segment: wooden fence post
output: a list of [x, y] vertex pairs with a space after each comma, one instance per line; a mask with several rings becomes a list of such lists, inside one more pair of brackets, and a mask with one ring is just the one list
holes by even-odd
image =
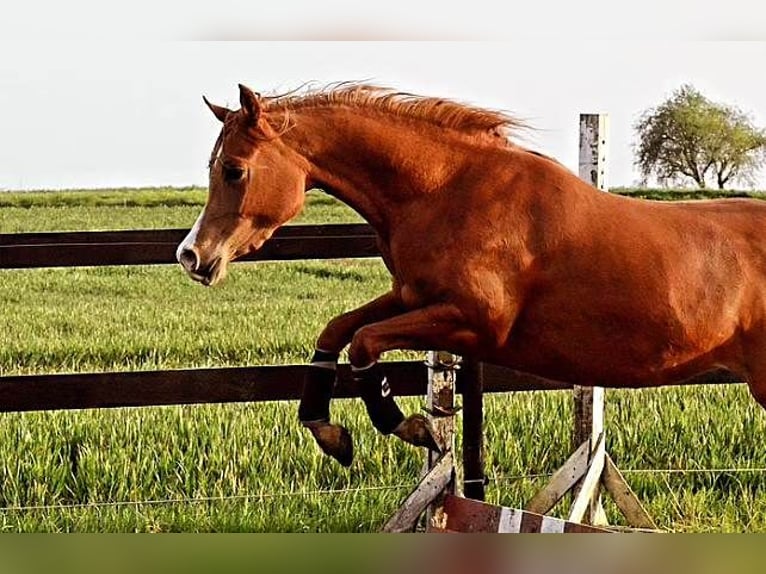
[[463, 454], [463, 493], [468, 498], [483, 501], [485, 497], [485, 482], [483, 448], [483, 373], [484, 367], [483, 363], [472, 361], [465, 361], [462, 370], [459, 374], [459, 378], [462, 382], [463, 403], [462, 434]]
[[607, 162], [608, 140], [609, 118], [608, 114], [581, 114], [579, 125], [579, 177], [599, 190], [608, 191], [607, 182]]
[[[445, 452], [453, 452], [455, 444], [455, 423], [454, 419], [455, 409], [455, 394], [456, 370], [458, 366], [459, 357], [446, 352], [438, 351], [430, 351], [427, 358], [428, 374], [428, 390], [425, 408], [427, 412], [435, 433], [435, 438]], [[430, 504], [426, 514], [426, 524], [438, 528], [444, 524], [446, 519], [443, 512], [444, 496], [455, 492], [455, 472], [453, 459], [452, 477], [446, 488]], [[429, 473], [437, 464], [442, 455], [427, 450], [424, 471], [424, 475]]]
[[[606, 176], [608, 133], [609, 119], [608, 114], [581, 114], [579, 122], [579, 177], [601, 191], [608, 191]], [[599, 479], [603, 470], [604, 456], [597, 448], [604, 431], [604, 389], [600, 387], [585, 387], [575, 386], [573, 391], [575, 424], [573, 449], [576, 449], [586, 441], [590, 439], [590, 457], [597, 468], [592, 469]], [[606, 518], [596, 484], [586, 513], [585, 522], [592, 524], [606, 524]], [[603, 438], [599, 446], [603, 450]], [[583, 480], [579, 486], [587, 486]], [[577, 516], [571, 518], [579, 521]], [[575, 499], [579, 498], [576, 493]]]

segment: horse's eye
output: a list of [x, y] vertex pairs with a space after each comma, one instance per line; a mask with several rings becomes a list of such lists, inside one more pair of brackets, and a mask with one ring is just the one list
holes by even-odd
[[223, 174], [224, 180], [228, 182], [232, 182], [241, 180], [244, 176], [245, 172], [245, 168], [229, 166], [223, 165]]

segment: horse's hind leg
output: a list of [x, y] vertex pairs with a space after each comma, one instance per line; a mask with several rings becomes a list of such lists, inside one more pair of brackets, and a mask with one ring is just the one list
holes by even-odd
[[307, 371], [299, 408], [299, 419], [312, 433], [323, 452], [333, 457], [345, 466], [349, 466], [353, 458], [353, 443], [349, 432], [343, 426], [330, 423], [330, 402], [336, 378], [337, 361], [340, 353], [351, 340], [354, 333], [363, 325], [382, 320], [402, 312], [400, 300], [393, 291], [357, 309], [339, 316], [330, 321], [318, 338], [315, 352]]
[[468, 354], [476, 348], [478, 336], [466, 323], [461, 312], [453, 305], [439, 304], [401, 314], [383, 321], [362, 327], [353, 337], [349, 351], [350, 361], [354, 375], [360, 384], [362, 396], [373, 424], [383, 434], [394, 434], [406, 442], [439, 451], [440, 447], [435, 439], [430, 425], [423, 415], [415, 414], [405, 418], [397, 407], [381, 367], [377, 362], [383, 352], [394, 349], [411, 350], [441, 349], [461, 354]]

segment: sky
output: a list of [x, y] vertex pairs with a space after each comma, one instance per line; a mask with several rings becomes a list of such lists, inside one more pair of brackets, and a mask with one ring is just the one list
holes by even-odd
[[[576, 171], [580, 113], [608, 113], [610, 118], [608, 180], [609, 187], [632, 186], [640, 179], [633, 162], [634, 124], [644, 110], [661, 102], [683, 83], [691, 83], [712, 100], [732, 104], [751, 114], [755, 124], [766, 128], [766, 84], [760, 71], [766, 59], [766, 38], [754, 42], [749, 27], [756, 18], [744, 18], [745, 28], [729, 34], [711, 29], [667, 42], [664, 27], [657, 33], [632, 36], [610, 27], [606, 33], [582, 33], [575, 27], [545, 29], [545, 33], [503, 37], [499, 30], [477, 33], [466, 17], [466, 25], [442, 32], [420, 28], [421, 39], [404, 25], [392, 27], [365, 20], [357, 27], [329, 22], [322, 33], [309, 33], [300, 25], [261, 26], [258, 33], [243, 34], [245, 18], [236, 24], [204, 21], [199, 14], [184, 21], [187, 28], [148, 29], [142, 36], [114, 33], [105, 37], [102, 27], [87, 27], [72, 36], [72, 22], [63, 28], [41, 23], [37, 28], [48, 32], [44, 39], [5, 35], [0, 66], [0, 190], [206, 185], [206, 162], [220, 125], [203, 104], [202, 95], [219, 104], [238, 108], [238, 82], [266, 94], [287, 91], [309, 81], [318, 86], [337, 81], [364, 81], [424, 95], [444, 97], [477, 106], [503, 110], [526, 119], [535, 129], [519, 143], [550, 155]], [[766, 173], [761, 172], [756, 186], [766, 189]]]

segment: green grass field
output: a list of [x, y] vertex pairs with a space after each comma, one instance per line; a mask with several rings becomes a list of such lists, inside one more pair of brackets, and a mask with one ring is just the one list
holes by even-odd
[[[356, 441], [356, 460], [349, 470], [322, 456], [296, 420], [296, 403], [214, 405], [4, 414], [0, 419], [0, 525], [4, 531], [150, 532], [185, 531], [357, 532], [377, 530], [415, 483], [423, 461], [419, 451], [375, 433], [358, 401], [337, 401], [333, 417], [350, 427]], [[389, 288], [388, 274], [378, 260], [235, 264], [224, 285], [208, 290], [190, 281], [177, 266], [148, 266], [0, 271], [0, 374], [126, 370], [305, 362], [324, 323], [336, 314], [360, 304]], [[708, 471], [704, 469], [766, 469], [766, 415], [740, 385], [727, 387], [607, 391], [607, 448], [660, 526], [672, 531], [766, 531], [766, 471]], [[486, 401], [486, 471], [491, 478], [488, 501], [521, 507], [546, 479], [570, 454], [571, 396], [563, 391], [487, 396]], [[86, 192], [0, 193], [0, 233], [24, 231], [190, 227], [205, 200], [203, 190], [151, 189]], [[298, 223], [359, 221], [355, 213], [314, 191]], [[421, 399], [401, 400], [407, 413], [421, 408]], [[607, 498], [607, 511], [614, 522], [622, 522]], [[689, 469], [701, 472], [645, 472], [655, 469]], [[419, 357], [392, 353], [387, 358]]]

